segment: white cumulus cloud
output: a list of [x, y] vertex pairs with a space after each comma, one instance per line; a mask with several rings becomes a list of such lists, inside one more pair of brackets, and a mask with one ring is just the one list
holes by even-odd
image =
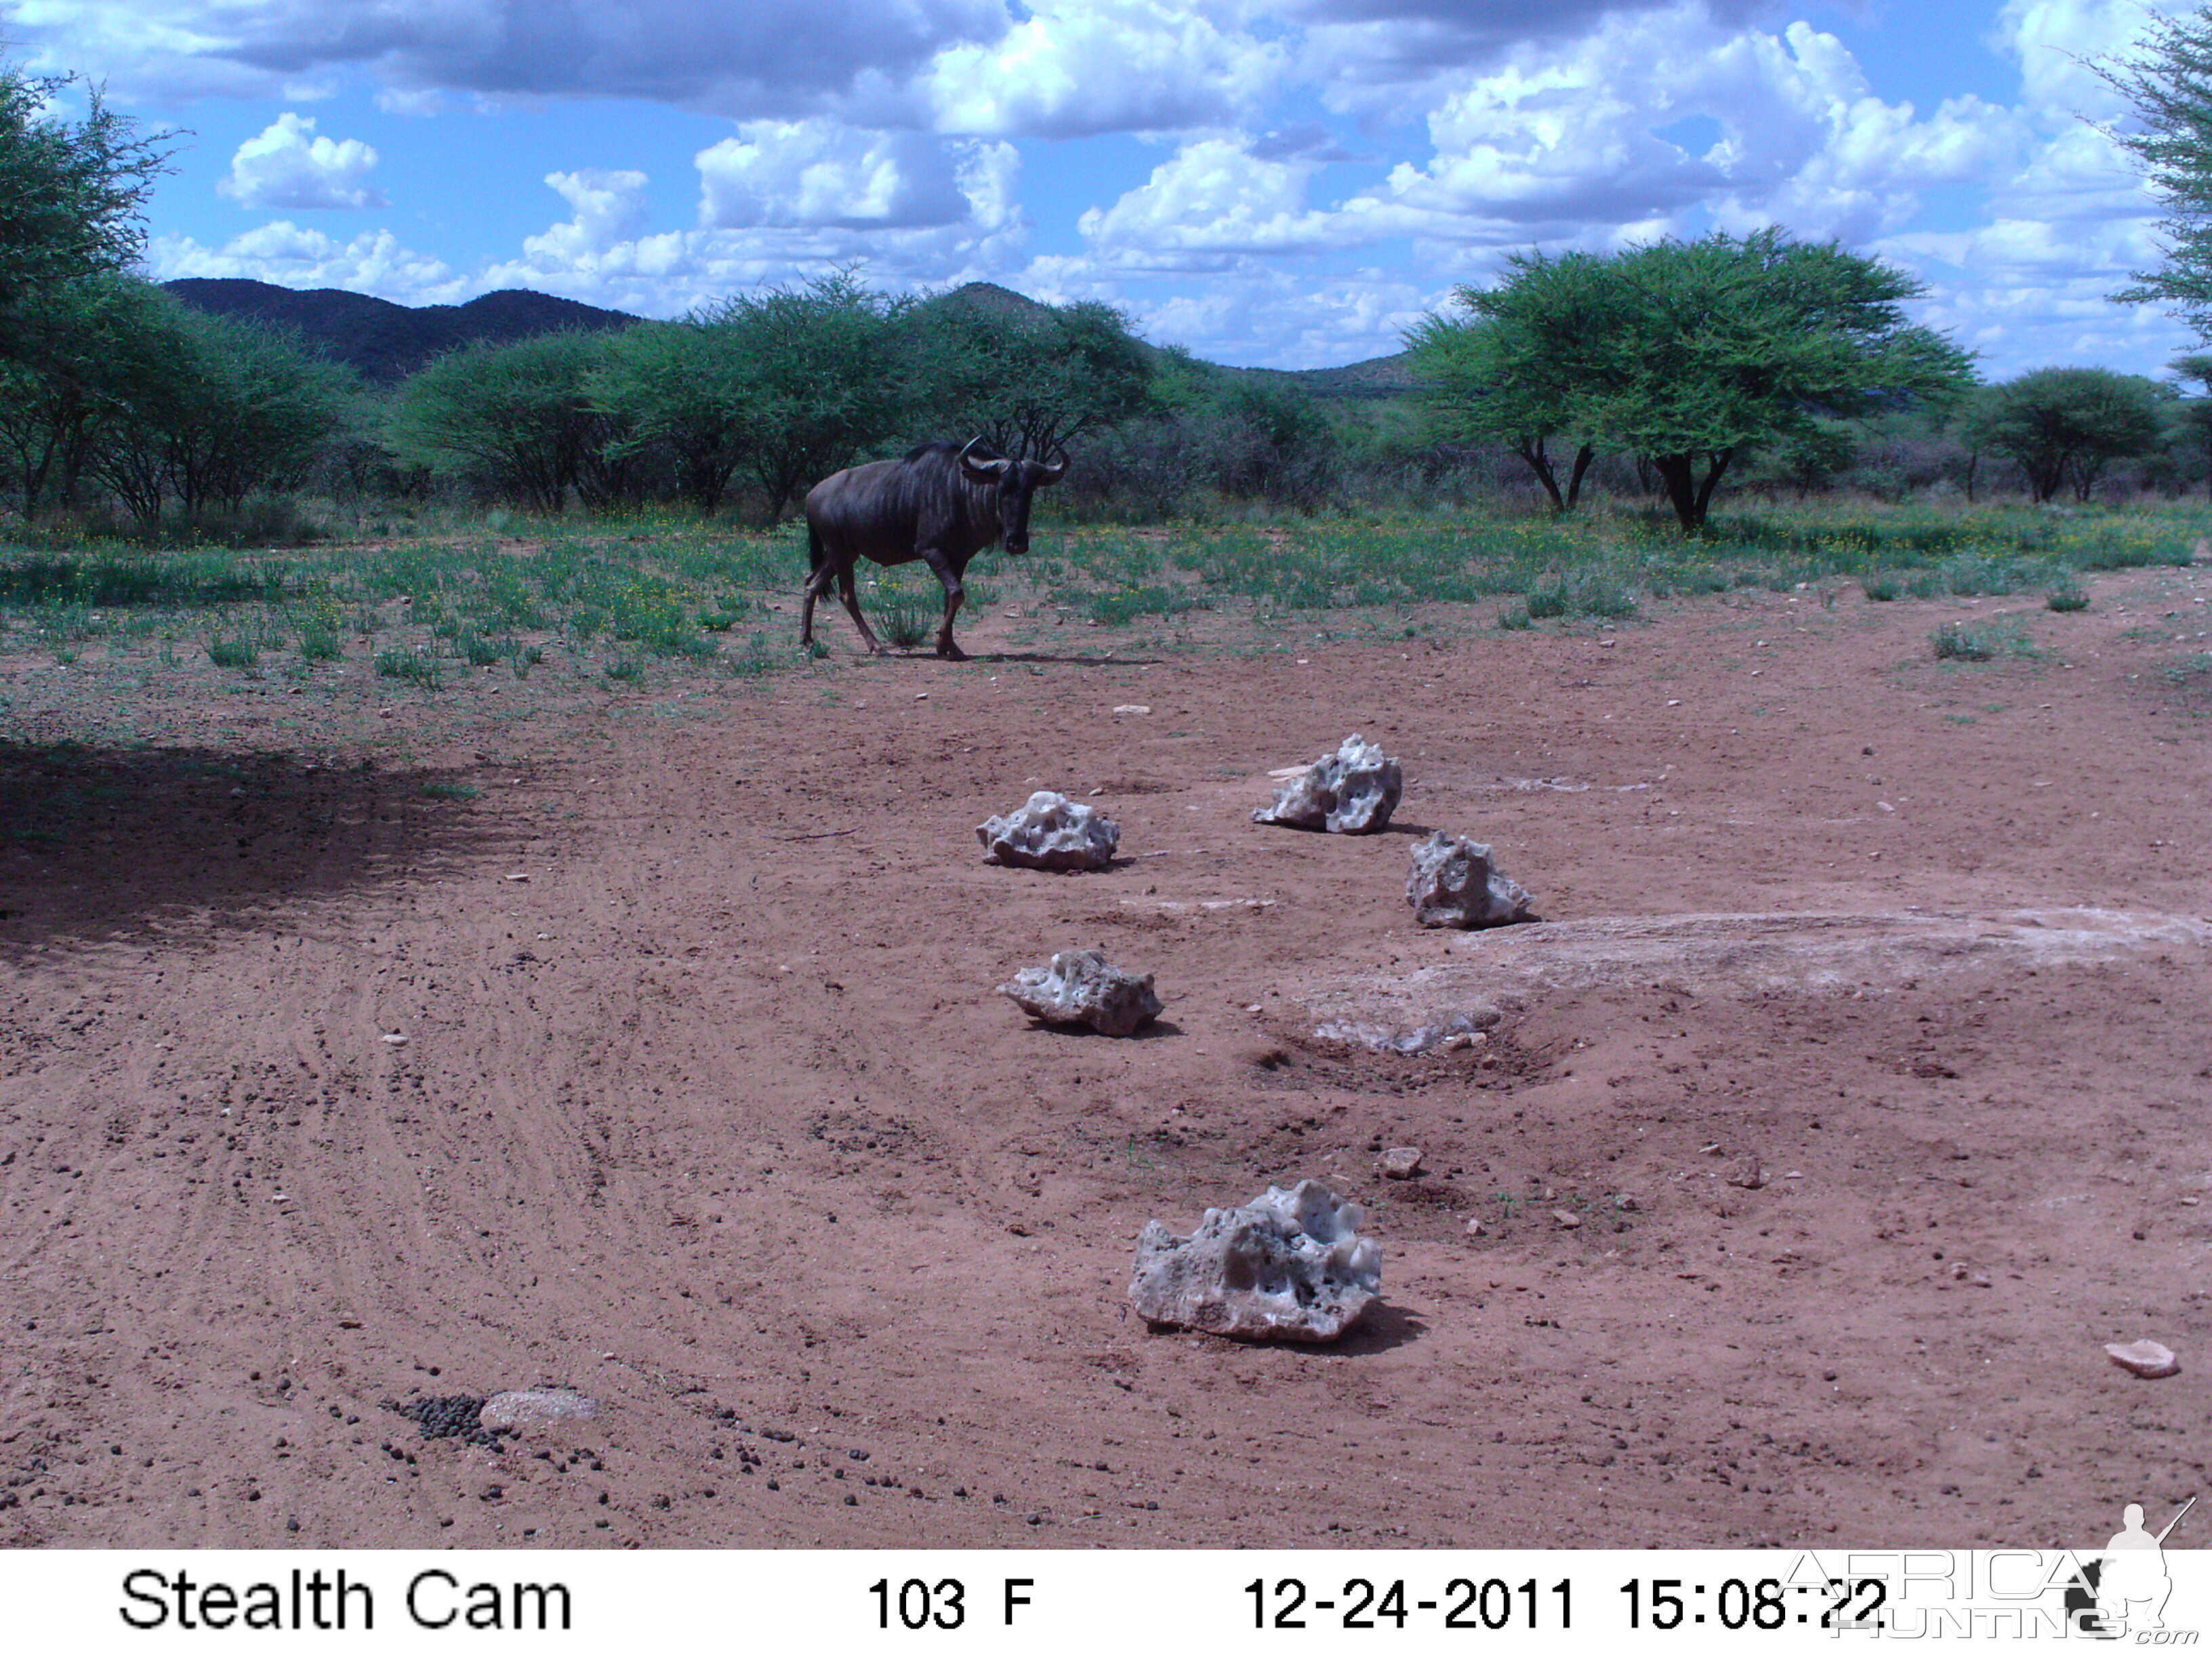
[[362, 182], [378, 161], [377, 151], [361, 140], [314, 137], [315, 120], [287, 111], [260, 134], [242, 143], [234, 155], [228, 175], [216, 184], [216, 190], [246, 208], [290, 210], [379, 208], [386, 205], [382, 192]]
[[1030, 135], [1060, 137], [1119, 131], [1168, 131], [1229, 122], [1255, 108], [1282, 76], [1290, 58], [1286, 50], [1183, 0], [1073, 0], [1042, 8], [995, 40], [955, 45], [936, 54], [922, 79], [923, 93], [939, 131], [984, 135]]
[[148, 248], [148, 264], [155, 278], [164, 281], [185, 277], [248, 278], [296, 289], [336, 288], [372, 295], [406, 305], [453, 303], [481, 289], [435, 257], [404, 247], [389, 230], [366, 231], [345, 241], [287, 221], [276, 221], [247, 232], [214, 249], [187, 237], [155, 237]]
[[701, 223], [732, 229], [769, 226], [839, 226], [887, 228], [948, 225], [969, 216], [969, 204], [958, 182], [958, 158], [945, 143], [921, 135], [854, 128], [817, 118], [791, 122], [769, 120], [741, 124], [738, 134], [700, 152], [695, 159], [702, 178]]

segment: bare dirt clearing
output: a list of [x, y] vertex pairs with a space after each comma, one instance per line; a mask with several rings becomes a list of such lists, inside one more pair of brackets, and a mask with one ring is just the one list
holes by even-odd
[[[967, 665], [917, 657], [490, 716], [489, 680], [429, 697], [255, 690], [100, 714], [159, 729], [158, 749], [56, 747], [90, 729], [51, 664], [0, 659], [18, 729], [0, 774], [0, 1542], [79, 1545], [1614, 1545], [1806, 1541], [2039, 1544], [2202, 1486], [2212, 1351], [2207, 699], [2203, 568], [2097, 577], [2088, 612], [1752, 593], [1674, 606], [1616, 634], [1528, 632], [1233, 658], [1018, 648], [1004, 614], [974, 621]], [[1136, 1232], [1310, 1174], [1373, 1206], [1385, 1255], [1382, 1317], [1336, 1350], [1267, 1349], [1146, 1331], [1123, 1297]], [[1405, 761], [1407, 796], [1389, 834], [1338, 839], [1253, 825], [1275, 769], [1362, 732]], [[1479, 836], [1536, 896], [1545, 928], [1449, 937], [1414, 929], [1402, 896], [1409, 841], [1433, 828]], [[1127, 1042], [1033, 1028], [991, 986], [1079, 944], [1158, 976], [1164, 1021]], [[982, 865], [973, 826], [1043, 787], [1096, 801], [1121, 823], [1121, 861], [1066, 877]], [[384, 1401], [574, 1386], [603, 1408], [490, 1445], [421, 1436]], [[1411, 1023], [1485, 998], [1501, 1016], [1480, 1042], [1400, 1055], [1314, 1035], [1331, 1010]], [[1939, 619], [2016, 612], [2044, 655], [1938, 664], [1928, 640]], [[2149, 1336], [2181, 1354], [2178, 1377], [2128, 1376], [2101, 1346]], [[1424, 1173], [1386, 1182], [1376, 1154], [1419, 1146]]]

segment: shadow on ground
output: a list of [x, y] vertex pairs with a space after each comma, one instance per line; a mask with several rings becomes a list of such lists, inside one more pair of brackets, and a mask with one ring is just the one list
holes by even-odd
[[430, 874], [484, 853], [506, 838], [497, 814], [453, 772], [316, 765], [302, 757], [186, 748], [131, 750], [0, 742], [0, 955], [56, 937], [94, 938], [132, 930], [161, 915], [252, 911], [263, 905], [334, 893], [406, 874]]

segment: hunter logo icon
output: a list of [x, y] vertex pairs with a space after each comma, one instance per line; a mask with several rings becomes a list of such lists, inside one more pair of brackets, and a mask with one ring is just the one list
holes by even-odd
[[2129, 1504], [2123, 1511], [2123, 1529], [2112, 1537], [2099, 1557], [2083, 1563], [2075, 1582], [2067, 1588], [2065, 1602], [2069, 1620], [2083, 1634], [2112, 1638], [2165, 1629], [2162, 1614], [2172, 1588], [2161, 1547], [2197, 1499], [2192, 1495], [2155, 1535], [2145, 1530], [2142, 1506]]

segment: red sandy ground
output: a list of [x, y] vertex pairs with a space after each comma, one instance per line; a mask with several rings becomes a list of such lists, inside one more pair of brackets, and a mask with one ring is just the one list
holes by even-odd
[[[1389, 1060], [1313, 1041], [1296, 988], [1443, 962], [1473, 941], [1413, 928], [1401, 891], [1410, 837], [1433, 826], [1480, 835], [1553, 917], [2087, 907], [2203, 921], [2207, 907], [2205, 677], [2160, 674], [2208, 627], [2203, 569], [2100, 578], [2087, 613], [1759, 595], [1668, 608], [1617, 635], [1497, 634], [1252, 660], [1022, 652], [1003, 616], [973, 620], [966, 667], [916, 656], [697, 692], [678, 720], [642, 696], [469, 732], [470, 685], [362, 725], [422, 739], [416, 769], [215, 742], [284, 706], [277, 691], [182, 712], [154, 750], [0, 748], [0, 818], [72, 826], [0, 848], [0, 1544], [94, 1546], [1356, 1546], [2094, 1543], [2127, 1500], [2160, 1508], [2205, 1484], [2212, 1048], [2204, 951], [2161, 946], [2057, 969], [1982, 968], [1847, 994], [1697, 995], [1635, 984], [1529, 998], [1480, 1048]], [[1374, 1208], [1386, 1299], [1362, 1334], [1325, 1351], [1147, 1332], [1124, 1296], [1135, 1233], [1311, 1173]], [[1268, 772], [1358, 730], [1404, 758], [1412, 783], [1389, 834], [1339, 839], [1255, 826]], [[1078, 943], [1157, 975], [1168, 1015], [1130, 1042], [1034, 1028], [992, 986]], [[1100, 794], [1129, 857], [1106, 874], [1056, 877], [982, 865], [972, 826], [1043, 786]], [[417, 1436], [383, 1401], [568, 1383], [604, 1402], [598, 1421], [494, 1449]], [[1938, 619], [2019, 611], [2045, 659], [1939, 665], [1927, 643]], [[2146, 1382], [2108, 1364], [2101, 1345], [2148, 1335], [2181, 1353], [2179, 1376]], [[37, 708], [52, 667], [6, 664], [31, 738], [67, 734]], [[1426, 1174], [1385, 1182], [1375, 1152], [1420, 1146]], [[472, 801], [427, 799], [426, 775], [473, 782]]]

